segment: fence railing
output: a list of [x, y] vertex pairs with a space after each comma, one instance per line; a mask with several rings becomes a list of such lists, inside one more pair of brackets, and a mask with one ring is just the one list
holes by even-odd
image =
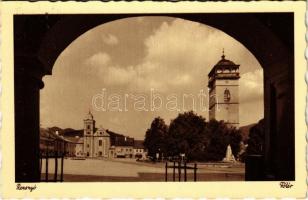
[[[42, 182], [63, 182], [63, 178], [64, 158], [64, 153], [56, 153], [58, 152], [51, 153], [45, 152], [47, 153], [41, 153], [40, 160], [40, 170], [41, 178], [40, 178]], [[50, 167], [53, 169], [53, 172], [50, 172], [49, 169], [50, 164], [54, 164], [54, 167]], [[43, 165], [45, 169], [43, 173], [42, 171]], [[53, 163], [49, 162], [51, 161], [55, 161]], [[53, 176], [48, 176], [51, 174]], [[60, 165], [60, 170], [59, 168]]]
[[184, 180], [182, 181], [186, 182], [187, 180], [187, 170], [193, 170], [193, 179], [196, 183], [197, 179], [197, 163], [187, 163], [185, 160], [183, 163], [181, 161], [177, 162], [173, 162], [170, 166], [168, 162], [165, 163], [165, 180], [167, 183], [168, 179], [168, 168], [171, 168], [172, 170], [172, 181], [175, 182], [176, 180], [176, 170], [177, 172], [177, 177], [179, 182], [181, 181], [182, 175], [182, 170], [184, 171], [183, 176], [184, 174]]
[[[57, 181], [63, 182], [63, 174], [64, 162], [64, 158], [66, 154], [66, 149], [67, 143], [60, 140], [47, 140], [49, 141], [45, 141], [43, 148], [41, 149], [40, 156], [40, 180], [46, 182], [59, 182]], [[52, 172], [49, 171], [50, 168], [49, 168], [51, 164], [55, 165], [52, 167], [51, 165]], [[43, 167], [45, 168], [43, 173]], [[60, 165], [60, 170], [59, 168]], [[44, 175], [46, 176], [41, 176]], [[53, 176], [48, 176], [51, 175]]]

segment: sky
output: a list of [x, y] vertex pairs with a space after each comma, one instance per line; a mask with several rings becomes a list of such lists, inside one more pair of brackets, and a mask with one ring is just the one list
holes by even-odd
[[180, 113], [195, 108], [195, 112], [208, 119], [207, 103], [208, 99], [204, 95], [203, 107], [199, 106], [201, 101], [199, 94], [207, 94], [208, 73], [221, 58], [223, 48], [226, 58], [240, 65], [239, 96], [239, 105], [240, 126], [251, 124], [263, 118], [263, 70], [254, 56], [243, 45], [227, 34], [215, 28], [198, 23], [177, 18], [154, 16], [150, 17], [134, 17], [113, 21], [96, 27], [88, 31], [76, 39], [60, 54], [53, 67], [52, 75], [43, 77], [45, 85], [40, 94], [40, 119], [42, 128], [56, 126], [63, 128], [83, 129], [83, 120], [90, 109], [93, 114], [97, 125], [116, 132], [142, 140], [154, 117], [161, 116], [167, 124]]

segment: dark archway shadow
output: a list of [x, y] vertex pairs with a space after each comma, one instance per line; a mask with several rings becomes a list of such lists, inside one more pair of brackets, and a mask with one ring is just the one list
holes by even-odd
[[[162, 14], [158, 16], [167, 16], [180, 18], [208, 25], [217, 28], [234, 38], [245, 46], [257, 59], [263, 68], [264, 76], [264, 116], [266, 131], [264, 161], [262, 169], [264, 176], [258, 178], [262, 180], [294, 180], [295, 176], [294, 99], [294, 38], [293, 34], [294, 28], [293, 22], [294, 18], [293, 13], [262, 13], [212, 14]], [[39, 180], [39, 90], [44, 87], [42, 80], [43, 75], [52, 75], [52, 68], [60, 53], [75, 39], [87, 31], [97, 26], [114, 20], [145, 15], [111, 14], [103, 15], [97, 14], [89, 15], [14, 15], [14, 58], [15, 112], [15, 182], [35, 182]]]

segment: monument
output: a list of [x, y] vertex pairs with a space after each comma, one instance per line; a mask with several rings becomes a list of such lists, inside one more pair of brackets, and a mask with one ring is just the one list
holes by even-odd
[[222, 160], [225, 162], [235, 162], [236, 161], [232, 153], [232, 150], [230, 144], [229, 144], [227, 148], [225, 158]]

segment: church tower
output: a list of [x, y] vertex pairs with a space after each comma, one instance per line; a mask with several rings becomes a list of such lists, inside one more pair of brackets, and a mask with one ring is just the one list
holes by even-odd
[[209, 81], [208, 79], [209, 95], [209, 118], [219, 120], [217, 121], [223, 120], [230, 127], [232, 126], [238, 128], [239, 126], [239, 81], [240, 77], [239, 72], [239, 65], [235, 64], [232, 61], [225, 59], [224, 51], [221, 59], [212, 69], [208, 75]]
[[95, 121], [91, 112], [89, 110], [89, 112], [86, 116], [84, 120], [84, 151], [83, 151], [85, 156], [88, 157], [93, 157], [94, 155], [94, 139], [95, 125]]

